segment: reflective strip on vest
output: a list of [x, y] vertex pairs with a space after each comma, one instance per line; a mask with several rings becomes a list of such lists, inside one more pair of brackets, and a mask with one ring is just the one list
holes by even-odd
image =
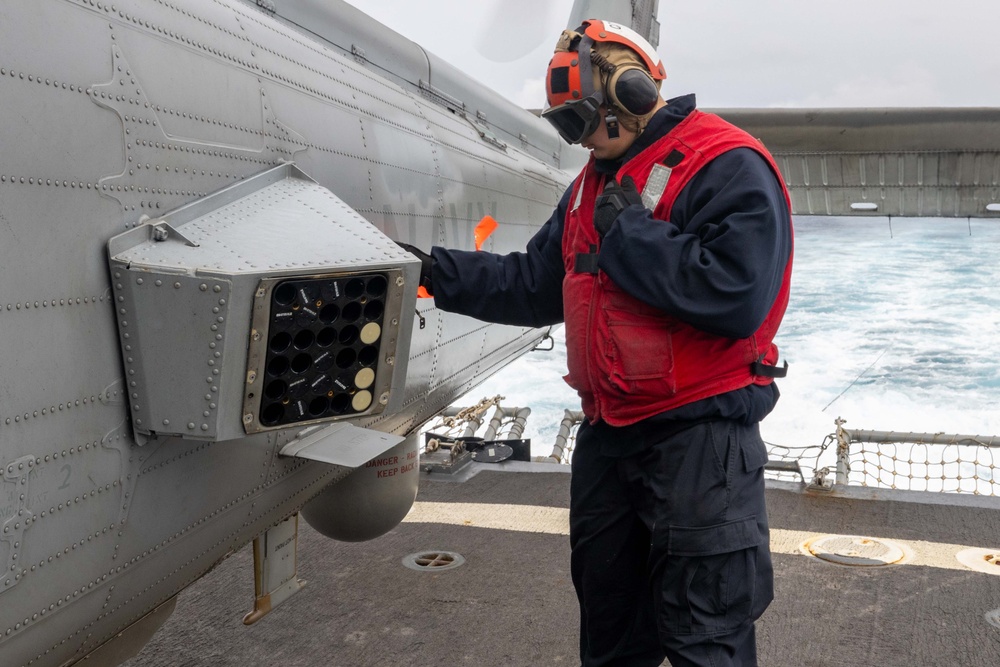
[[643, 190], [641, 196], [644, 206], [652, 211], [663, 196], [664, 192], [669, 181], [672, 169], [661, 164], [655, 164]]

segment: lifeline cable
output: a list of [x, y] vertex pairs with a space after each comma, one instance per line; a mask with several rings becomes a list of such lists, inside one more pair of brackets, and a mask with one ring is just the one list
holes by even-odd
[[837, 400], [841, 397], [852, 387], [870, 370], [874, 367], [881, 358], [892, 346], [894, 342], [890, 342], [882, 351], [874, 361], [863, 371], [841, 392], [820, 411], [823, 412], [833, 404]]

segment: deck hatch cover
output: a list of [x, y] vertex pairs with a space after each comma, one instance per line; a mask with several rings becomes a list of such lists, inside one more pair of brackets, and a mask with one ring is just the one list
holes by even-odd
[[956, 554], [956, 558], [960, 563], [968, 568], [978, 572], [995, 575], [1000, 575], [1000, 549], [974, 548], [969, 548], [961, 551]]
[[464, 557], [457, 553], [445, 551], [427, 551], [409, 555], [403, 558], [402, 562], [408, 568], [419, 571], [439, 571], [451, 569], [461, 566], [465, 561]]
[[888, 565], [902, 562], [907, 554], [900, 545], [884, 539], [859, 536], [827, 535], [807, 541], [803, 546], [806, 553], [824, 561], [842, 565], [867, 567]]

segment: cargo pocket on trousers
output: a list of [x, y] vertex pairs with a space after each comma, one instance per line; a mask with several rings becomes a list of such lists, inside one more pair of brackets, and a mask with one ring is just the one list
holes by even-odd
[[758, 549], [764, 542], [754, 516], [706, 527], [687, 527], [671, 526], [655, 531], [654, 540], [661, 550], [661, 594], [658, 620], [662, 631], [671, 634], [712, 634], [734, 630], [750, 622], [754, 607]]
[[756, 431], [753, 438], [742, 437], [740, 443], [741, 456], [743, 463], [744, 472], [751, 473], [763, 467], [768, 463], [769, 458], [766, 446]]

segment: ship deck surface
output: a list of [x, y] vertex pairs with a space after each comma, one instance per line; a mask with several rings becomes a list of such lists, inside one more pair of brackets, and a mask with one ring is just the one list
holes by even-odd
[[[569, 494], [569, 474], [538, 463], [489, 467], [463, 483], [422, 480], [415, 516], [379, 539], [353, 544], [329, 541], [300, 521], [299, 576], [310, 582], [303, 591], [252, 627], [240, 624], [254, 597], [251, 548], [244, 548], [182, 594], [175, 614], [128, 667], [281, 665], [287, 667], [446, 665], [504, 666], [577, 665], [577, 605], [569, 575], [569, 542], [563, 522]], [[953, 665], [993, 667], [1000, 663], [1000, 630], [986, 618], [1000, 607], [1000, 576], [967, 569], [951, 553], [960, 546], [1000, 549], [1000, 499], [849, 488], [831, 492], [807, 491], [798, 484], [770, 483], [767, 490], [776, 578], [776, 599], [758, 625], [760, 664], [773, 667], [916, 666]], [[797, 546], [805, 536], [865, 535], [902, 543], [913, 554], [911, 563], [874, 567], [840, 566], [801, 554]], [[408, 568], [401, 562], [408, 556], [442, 551], [460, 554], [465, 563], [447, 570]], [[500, 505], [483, 510], [467, 504]]]

